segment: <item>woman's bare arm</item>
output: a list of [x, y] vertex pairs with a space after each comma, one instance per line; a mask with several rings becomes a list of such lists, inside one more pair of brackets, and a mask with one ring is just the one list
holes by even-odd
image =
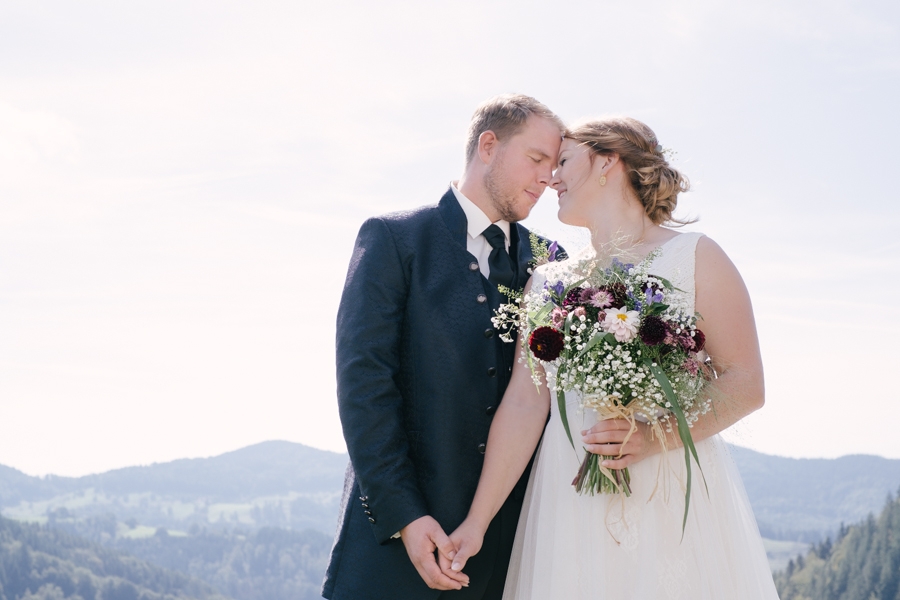
[[[453, 562], [453, 571], [459, 571], [464, 567], [466, 560], [480, 550], [483, 536], [488, 526], [503, 504], [524, 471], [539, 441], [547, 421], [550, 405], [550, 395], [545, 380], [539, 388], [534, 384], [527, 364], [523, 361], [514, 365], [510, 383], [499, 406], [491, 426], [486, 449], [485, 461], [475, 496], [467, 518], [450, 537], [458, 550]], [[520, 334], [516, 349], [521, 353], [525, 341]], [[530, 289], [530, 283], [525, 289], [526, 294]], [[537, 367], [543, 377], [543, 368]]]
[[[711, 239], [704, 237], [698, 241], [696, 256], [696, 310], [702, 316], [697, 325], [706, 335], [706, 349], [719, 376], [710, 386], [714, 409], [693, 424], [691, 431], [694, 441], [699, 441], [722, 431], [764, 405], [764, 382], [762, 361], [751, 303], [746, 287], [737, 269], [721, 248]], [[624, 423], [603, 420], [582, 435], [587, 450], [595, 453], [612, 456], [622, 453], [621, 458], [603, 462], [608, 468], [622, 469], [659, 451], [659, 444], [650, 440], [648, 427], [642, 425], [623, 447], [622, 443], [628, 428]], [[666, 441], [669, 448], [680, 446], [681, 442], [676, 433]]]

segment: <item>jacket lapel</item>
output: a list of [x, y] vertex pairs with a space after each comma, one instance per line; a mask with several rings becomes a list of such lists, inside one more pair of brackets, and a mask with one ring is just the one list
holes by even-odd
[[513, 258], [517, 266], [515, 286], [519, 290], [523, 289], [528, 280], [531, 275], [528, 270], [533, 259], [533, 254], [530, 241], [530, 231], [518, 223], [512, 223], [510, 231], [510, 248], [515, 250], [515, 254]]

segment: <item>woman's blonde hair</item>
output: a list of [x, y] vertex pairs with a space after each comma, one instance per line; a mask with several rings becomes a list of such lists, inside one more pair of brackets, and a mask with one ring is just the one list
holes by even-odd
[[696, 221], [675, 219], [672, 215], [676, 207], [678, 194], [690, 190], [690, 183], [685, 176], [669, 164], [654, 132], [644, 123], [630, 117], [609, 117], [596, 120], [586, 121], [567, 130], [564, 136], [586, 147], [591, 153], [591, 160], [596, 155], [606, 156], [616, 154], [624, 164], [631, 186], [637, 195], [650, 219], [656, 224], [683, 225]]

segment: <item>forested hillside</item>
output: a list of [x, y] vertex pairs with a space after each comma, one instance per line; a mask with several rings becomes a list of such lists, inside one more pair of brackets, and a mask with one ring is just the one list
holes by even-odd
[[263, 528], [253, 531], [238, 527], [232, 530], [192, 526], [188, 532], [169, 532], [162, 527], [147, 535], [142, 534], [149, 528], [119, 523], [112, 514], [81, 520], [52, 521], [48, 525], [125, 552], [143, 560], [206, 582], [219, 592], [237, 600], [317, 600], [332, 543], [332, 536], [313, 530], [299, 532], [277, 528]]
[[732, 450], [763, 537], [780, 540], [800, 540], [808, 542], [818, 542], [837, 533], [841, 523], [853, 523], [863, 520], [870, 513], [880, 511], [886, 496], [900, 487], [900, 460], [866, 455], [853, 455], [832, 459], [796, 459], [764, 454], [732, 445]]
[[871, 515], [859, 524], [841, 528], [836, 542], [832, 544], [830, 539], [818, 544], [807, 554], [789, 562], [786, 570], [776, 574], [776, 583], [782, 600], [900, 600], [900, 499], [890, 499], [878, 517]]
[[22, 524], [0, 517], [0, 600], [173, 600], [190, 598], [200, 600], [226, 600], [208, 585], [179, 573], [167, 570], [127, 555], [81, 539], [59, 530], [51, 530], [32, 524]]

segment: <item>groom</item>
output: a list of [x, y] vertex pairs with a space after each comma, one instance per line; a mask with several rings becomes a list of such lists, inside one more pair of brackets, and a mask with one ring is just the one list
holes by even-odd
[[507, 386], [515, 356], [515, 345], [502, 343], [490, 322], [494, 309], [506, 300], [496, 286], [521, 290], [528, 279], [532, 255], [528, 230], [517, 223], [526, 218], [551, 179], [564, 127], [560, 119], [536, 99], [521, 95], [504, 95], [490, 99], [477, 108], [469, 127], [464, 175], [450, 186], [438, 204], [370, 219], [361, 226], [350, 264], [337, 318], [337, 392], [341, 419], [350, 457], [337, 535], [322, 592], [324, 597], [333, 600], [371, 600], [500, 599], [527, 478], [527, 472], [488, 529], [481, 552], [467, 562], [466, 575], [447, 568], [455, 550], [445, 532], [452, 532], [467, 515], [481, 472], [491, 420]]

